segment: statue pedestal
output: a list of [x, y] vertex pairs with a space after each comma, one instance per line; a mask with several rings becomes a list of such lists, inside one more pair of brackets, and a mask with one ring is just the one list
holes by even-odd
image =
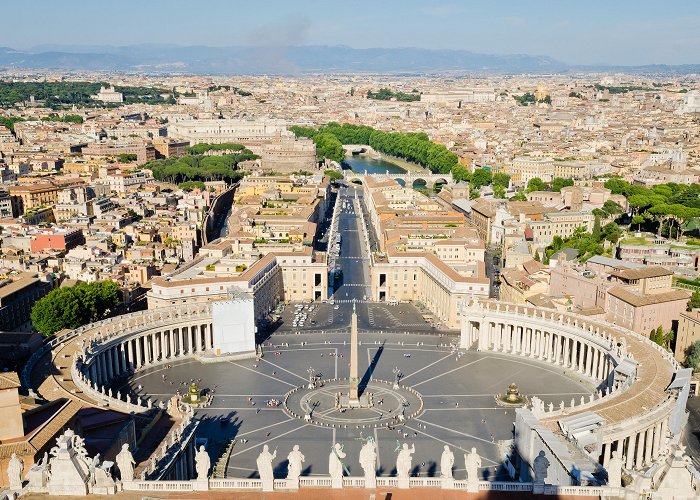
[[365, 489], [376, 489], [377, 485], [376, 476], [366, 476], [365, 479]]
[[331, 477], [332, 483], [332, 489], [342, 489], [343, 487], [343, 483], [342, 476], [338, 477]]
[[197, 479], [193, 481], [193, 485], [194, 491], [208, 491], [209, 489], [209, 480], [207, 479]]
[[31, 492], [46, 492], [49, 478], [47, 467], [43, 465], [41, 466], [35, 465], [30, 468], [27, 478], [28, 480], [27, 490]]
[[441, 488], [444, 489], [454, 489], [454, 479], [452, 478], [441, 478]]
[[409, 477], [399, 477], [398, 480], [398, 488], [403, 489], [408, 489], [410, 486], [410, 481]]
[[98, 467], [95, 471], [95, 482], [91, 489], [91, 494], [106, 495], [111, 495], [116, 494], [118, 489], [116, 484], [111, 475], [106, 471]]
[[533, 485], [533, 494], [544, 494], [544, 486], [545, 486], [543, 482], [534, 482]]
[[298, 490], [299, 488], [299, 478], [291, 479], [287, 478], [289, 479], [286, 479], [286, 483], [285, 488], [291, 490]]
[[262, 491], [265, 492], [273, 492], [274, 490], [274, 479], [267, 480], [263, 479], [262, 482]]
[[467, 483], [467, 492], [472, 493], [477, 493], [479, 490], [479, 484], [478, 480], [471, 480], [473, 481], [468, 480]]

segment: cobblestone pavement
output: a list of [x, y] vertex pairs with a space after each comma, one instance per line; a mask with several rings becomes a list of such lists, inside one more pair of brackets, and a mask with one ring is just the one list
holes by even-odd
[[449, 345], [456, 338], [434, 334], [398, 334], [360, 333], [360, 374], [368, 375], [368, 367], [372, 365], [371, 379], [393, 381], [397, 366], [403, 375], [400, 383], [419, 392], [424, 403], [423, 413], [392, 430], [351, 428], [335, 429], [310, 425], [267, 403], [274, 399], [282, 402], [287, 392], [307, 382], [310, 366], [314, 374], [326, 379], [348, 377], [349, 337], [348, 333], [304, 334], [274, 334], [266, 345], [264, 359], [208, 364], [185, 360], [139, 372], [130, 382], [133, 392], [165, 401], [178, 389], [182, 392], [192, 380], [198, 381], [203, 388], [215, 391], [211, 406], [196, 412], [202, 423], [200, 435], [209, 439], [209, 449], [215, 461], [219, 449], [233, 437], [238, 440], [228, 464], [227, 475], [233, 477], [256, 476], [255, 460], [264, 443], [279, 453], [274, 463], [276, 474], [283, 478], [286, 473], [286, 454], [298, 443], [306, 458], [303, 473], [307, 475], [327, 475], [328, 455], [333, 442], [343, 443], [347, 456], [347, 466], [351, 474], [362, 473], [357, 460], [362, 439], [371, 435], [379, 443], [379, 470], [382, 475], [391, 475], [394, 471], [397, 445], [405, 441], [415, 443], [414, 474], [436, 475], [443, 444], [450, 444], [456, 456], [455, 476], [462, 479], [465, 475], [463, 454], [474, 446], [483, 457], [483, 477], [504, 478], [504, 471], [498, 467], [503, 457], [498, 441], [511, 439], [515, 410], [498, 407], [494, 401], [494, 394], [504, 391], [509, 383], [516, 382], [524, 393], [541, 397], [545, 403], [567, 401], [591, 393], [591, 388], [551, 366], [533, 361], [490, 353], [467, 352], [460, 356]]

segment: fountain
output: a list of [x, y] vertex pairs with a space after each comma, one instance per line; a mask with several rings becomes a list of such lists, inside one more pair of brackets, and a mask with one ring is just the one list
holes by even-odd
[[183, 396], [181, 400], [183, 403], [195, 406], [201, 405], [207, 402], [209, 396], [202, 395], [199, 387], [196, 383], [192, 383], [189, 387], [188, 393], [184, 396]]
[[526, 405], [528, 401], [528, 397], [520, 393], [518, 387], [515, 383], [511, 383], [503, 394], [498, 394], [494, 396], [497, 404], [501, 406], [510, 407], [521, 407]]

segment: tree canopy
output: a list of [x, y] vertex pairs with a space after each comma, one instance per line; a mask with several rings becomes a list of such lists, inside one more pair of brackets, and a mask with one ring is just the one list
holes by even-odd
[[388, 88], [384, 87], [374, 93], [371, 89], [367, 93], [367, 99], [384, 100], [390, 100], [394, 99], [398, 101], [408, 102], [415, 101], [420, 101], [420, 93], [416, 92], [406, 93], [399, 91], [393, 91]]
[[246, 148], [241, 148], [237, 153], [218, 156], [195, 155], [175, 157], [147, 162], [143, 167], [151, 170], [155, 179], [177, 184], [189, 181], [203, 181], [224, 180], [229, 183], [237, 182], [244, 176], [243, 172], [238, 170], [238, 164], [244, 161], [253, 160], [259, 157]]
[[692, 343], [686, 350], [685, 367], [692, 368], [695, 373], [700, 369], [700, 339]]
[[450, 173], [458, 164], [459, 157], [443, 145], [432, 142], [425, 133], [387, 132], [376, 130], [371, 127], [346, 123], [342, 125], [335, 122], [331, 122], [316, 129], [308, 127], [296, 126], [289, 127], [296, 135], [314, 139], [317, 135], [327, 133], [333, 135], [343, 144], [365, 144], [380, 152], [416, 163], [429, 169], [434, 173]]
[[114, 107], [126, 104], [140, 103], [145, 104], [160, 104], [168, 102], [162, 95], [172, 93], [166, 89], [146, 87], [120, 86], [115, 86], [115, 91], [123, 93], [124, 103], [104, 103], [93, 100], [91, 96], [97, 94], [102, 86], [108, 86], [103, 82], [82, 82], [70, 81], [48, 82], [12, 82], [0, 80], [0, 107], [10, 107], [30, 100], [31, 95], [37, 100], [44, 102], [48, 108], [59, 109], [74, 105], [91, 106]]
[[119, 286], [113, 281], [109, 280], [95, 283], [82, 283], [73, 287], [55, 289], [34, 304], [31, 313], [31, 320], [35, 329], [45, 336], [49, 336], [63, 329], [73, 329], [90, 322], [98, 320], [120, 303], [121, 297]]
[[534, 177], [528, 181], [526, 190], [529, 194], [529, 192], [538, 191], [544, 191], [547, 185], [542, 179], [538, 177]]

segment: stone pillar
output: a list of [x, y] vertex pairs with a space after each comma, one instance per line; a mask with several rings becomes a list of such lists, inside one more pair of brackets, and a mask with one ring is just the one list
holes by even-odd
[[175, 356], [175, 330], [171, 328], [168, 332], [169, 348], [169, 359], [173, 359]]
[[127, 339], [127, 351], [129, 363], [131, 367], [132, 371], [136, 366], [135, 361], [134, 347], [134, 344], [133, 339], [129, 339], [128, 341]]
[[116, 376], [122, 373], [121, 359], [120, 346], [118, 345], [112, 349], [114, 361], [113, 368], [114, 366], [115, 376]]
[[[484, 329], [484, 322], [478, 322], [476, 327], [478, 330], [478, 350], [481, 351], [488, 350], [489, 347], [488, 328]], [[474, 327], [474, 325], [471, 326]]]
[[625, 469], [631, 469], [633, 465], [634, 452], [634, 448], [636, 435], [632, 433], [628, 438], [626, 453], [626, 462]]
[[188, 342], [190, 355], [191, 354], [197, 353], [198, 347], [195, 339], [193, 339], [193, 330], [191, 325], [186, 327], [186, 331]]
[[604, 376], [604, 368], [607, 355], [603, 350], [599, 354], [598, 364], [597, 368], [596, 379], [599, 380], [603, 380]]
[[104, 350], [102, 355], [103, 355], [105, 363], [106, 368], [107, 380], [111, 380], [114, 376], [114, 373], [112, 363], [113, 360], [111, 352], [111, 348]]
[[92, 382], [96, 382], [97, 380], [97, 374], [96, 365], [94, 361], [89, 365], [89, 377]]
[[508, 352], [510, 349], [510, 332], [506, 324], [504, 323], [500, 323], [500, 327], [502, 338], [502, 348], [503, 352]]
[[103, 353], [102, 353], [98, 355], [100, 372], [100, 383], [101, 385], [105, 383], [108, 379], [107, 369], [106, 364]]
[[146, 337], [136, 337], [135, 342], [135, 350], [136, 354], [135, 361], [135, 367], [137, 368], [141, 367], [143, 363], [142, 359], [141, 346], [141, 339]]
[[569, 337], [565, 335], [564, 338], [564, 365], [565, 367], [569, 367], [571, 363], [570, 362], [570, 341]]
[[578, 341], [578, 349], [579, 347], [578, 356], [578, 360], [577, 369], [580, 373], [584, 373], [584, 350], [585, 345], [582, 341]]
[[212, 340], [211, 329], [209, 324], [204, 324], [202, 328], [205, 336], [205, 349], [209, 352], [212, 348]]
[[652, 461], [653, 441], [654, 427], [650, 427], [646, 430], [645, 445], [645, 453], [644, 460], [646, 465], [651, 465]]
[[120, 365], [122, 373], [124, 373], [128, 371], [127, 361], [126, 356], [126, 346], [123, 342], [119, 346], [119, 351]]
[[163, 331], [153, 333], [153, 361], [156, 362], [161, 356], [161, 343]]
[[665, 419], [661, 421], [660, 437], [659, 454], [663, 454], [666, 450], [667, 446], [666, 437], [668, 426], [667, 420]]
[[658, 422], [654, 427], [654, 435], [652, 449], [652, 458], [654, 459], [658, 458], [659, 454], [660, 441], [661, 433], [661, 422]]
[[605, 443], [605, 441], [602, 445], [602, 463], [603, 467], [607, 469], [609, 459], [611, 458], [611, 453], [612, 443]]
[[636, 452], [635, 461], [634, 465], [636, 469], [641, 469], [643, 465], [644, 451], [644, 442], [645, 434], [643, 430], [638, 433], [638, 438]]

